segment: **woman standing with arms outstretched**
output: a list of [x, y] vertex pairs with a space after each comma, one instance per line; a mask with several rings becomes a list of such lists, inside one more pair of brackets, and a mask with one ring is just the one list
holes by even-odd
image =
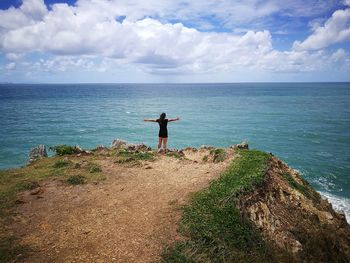
[[178, 121], [179, 119], [179, 117], [172, 119], [166, 119], [166, 113], [162, 113], [159, 118], [160, 119], [153, 120], [155, 119], [146, 119], [143, 121], [148, 122], [158, 122], [159, 126], [159, 135], [158, 152], [161, 148], [163, 144], [163, 149], [166, 154], [167, 148], [167, 143], [168, 133], [167, 126], [168, 122]]

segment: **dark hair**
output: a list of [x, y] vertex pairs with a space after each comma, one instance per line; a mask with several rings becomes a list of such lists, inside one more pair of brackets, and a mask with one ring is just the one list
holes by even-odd
[[161, 113], [159, 118], [158, 121], [160, 124], [164, 122], [166, 115], [166, 113], [162, 112], [164, 113]]

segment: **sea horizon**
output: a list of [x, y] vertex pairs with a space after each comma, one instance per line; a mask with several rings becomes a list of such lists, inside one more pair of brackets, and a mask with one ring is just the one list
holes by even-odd
[[271, 152], [299, 171], [319, 192], [328, 197], [337, 208], [344, 210], [349, 218], [350, 204], [350, 168], [348, 164], [350, 159], [350, 110], [348, 104], [350, 100], [350, 84], [346, 82], [320, 82], [248, 83], [149, 83], [141, 84], [137, 83], [63, 84], [0, 84], [0, 107], [2, 128], [0, 134], [0, 169], [14, 168], [26, 164], [29, 150], [41, 143], [49, 147], [60, 144], [79, 145], [84, 148], [93, 148], [99, 145], [108, 146], [117, 138], [136, 143], [144, 143], [155, 149], [157, 141], [157, 125], [142, 122], [146, 118], [157, 118], [162, 111], [166, 112], [170, 118], [180, 116], [181, 122], [169, 124], [169, 148], [199, 147], [203, 145], [212, 145], [218, 147], [227, 147], [247, 139], [251, 148]]

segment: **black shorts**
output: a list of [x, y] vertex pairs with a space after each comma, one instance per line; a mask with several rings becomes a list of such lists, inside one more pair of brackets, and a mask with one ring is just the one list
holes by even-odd
[[167, 131], [160, 131], [159, 133], [159, 137], [163, 138], [167, 138], [168, 136], [168, 135]]

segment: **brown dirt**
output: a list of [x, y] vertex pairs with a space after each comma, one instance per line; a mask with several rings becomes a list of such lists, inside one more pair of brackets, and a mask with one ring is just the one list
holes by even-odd
[[41, 185], [42, 191], [36, 194], [31, 194], [27, 191], [23, 196], [25, 203], [19, 206], [14, 223], [11, 227], [13, 233], [21, 238], [23, 244], [28, 245], [33, 248], [33, 253], [24, 262], [153, 262], [159, 260], [164, 246], [180, 238], [177, 232], [178, 223], [181, 217], [181, 205], [187, 201], [191, 193], [199, 190], [207, 186], [210, 180], [217, 178], [235, 154], [231, 151], [228, 159], [221, 163], [210, 163], [202, 162], [202, 158], [209, 153], [208, 149], [195, 152], [189, 150], [184, 152], [188, 160], [179, 160], [175, 158], [161, 155], [154, 162], [145, 162], [139, 167], [130, 167], [116, 164], [107, 157], [100, 162], [103, 172], [106, 176], [107, 180], [96, 184], [89, 184], [77, 186], [70, 186], [59, 181], [48, 181]]

